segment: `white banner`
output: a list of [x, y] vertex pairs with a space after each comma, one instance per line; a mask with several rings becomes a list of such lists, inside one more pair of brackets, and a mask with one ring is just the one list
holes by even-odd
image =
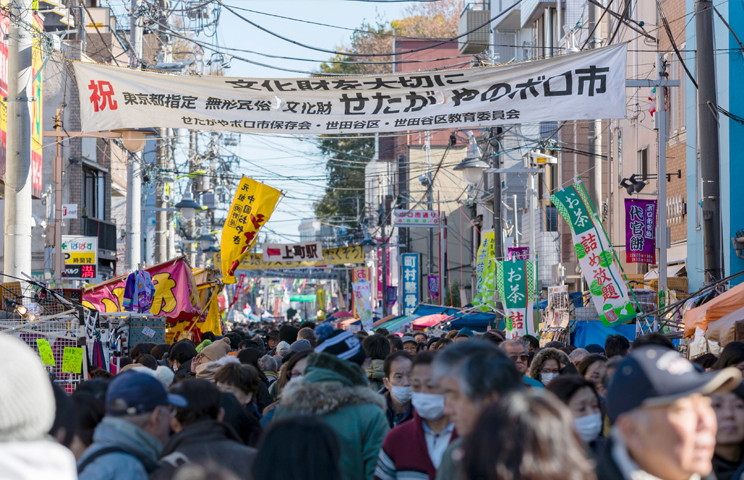
[[395, 209], [393, 213], [393, 227], [440, 227], [440, 213], [435, 210], [411, 210]]
[[484, 68], [473, 68], [391, 75], [267, 79], [207, 76], [182, 76], [148, 72], [81, 62], [73, 63], [81, 100], [82, 132], [130, 128], [163, 127], [221, 131], [259, 131], [281, 133], [365, 133], [454, 128], [473, 128], [507, 124], [570, 120], [622, 118], [626, 113], [625, 77], [627, 47], [624, 43], [599, 49], [541, 60]]
[[305, 243], [285, 244], [262, 244], [264, 262], [289, 262], [308, 261], [323, 260], [322, 246], [322, 242], [303, 242]]

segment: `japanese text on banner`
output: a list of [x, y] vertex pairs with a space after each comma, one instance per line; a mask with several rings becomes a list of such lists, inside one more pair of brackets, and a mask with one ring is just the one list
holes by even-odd
[[244, 176], [238, 186], [224, 224], [221, 239], [221, 264], [224, 284], [232, 284], [236, 282], [234, 274], [240, 263], [256, 242], [260, 228], [270, 219], [276, 206], [282, 195], [280, 191]]
[[656, 219], [657, 199], [645, 200], [633, 198], [625, 198], [626, 224], [626, 263], [637, 263], [656, 264]]
[[506, 332], [507, 338], [517, 338], [528, 334], [534, 335], [536, 331], [533, 314], [533, 305], [535, 300], [536, 284], [536, 266], [534, 262], [527, 260], [515, 260], [511, 261], [496, 262], [496, 280], [500, 298], [502, 302], [506, 316]]
[[627, 286], [616, 265], [611, 247], [601, 224], [597, 218], [582, 183], [576, 183], [570, 187], [560, 191], [551, 196], [551, 200], [571, 229], [576, 253], [584, 277], [590, 287], [593, 302], [602, 322], [608, 326], [626, 323], [634, 319], [637, 314], [629, 296]]
[[414, 253], [401, 254], [402, 266], [402, 303], [404, 315], [412, 315], [419, 303], [420, 299], [420, 265], [419, 255]]
[[546, 121], [622, 118], [626, 112], [625, 72], [627, 45], [623, 43], [589, 51], [539, 60], [486, 68], [470, 68], [437, 72], [419, 72], [403, 74], [322, 78], [254, 78], [168, 75], [79, 62], [73, 64], [81, 101], [82, 131], [151, 127], [162, 127], [245, 132], [249, 131], [310, 134], [335, 133], [365, 133], [460, 128]]

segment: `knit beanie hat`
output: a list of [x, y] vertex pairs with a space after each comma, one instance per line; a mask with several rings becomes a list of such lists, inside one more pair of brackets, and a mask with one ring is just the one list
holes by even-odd
[[196, 349], [197, 353], [201, 353], [204, 348], [212, 344], [212, 341], [208, 339], [207, 339], [203, 341], [196, 347]]
[[301, 339], [296, 341], [291, 345], [291, 351], [294, 352], [299, 352], [308, 350], [312, 350], [312, 347], [309, 341], [305, 339]]
[[277, 346], [276, 349], [276, 353], [283, 356], [290, 352], [291, 350], [290, 344], [285, 341], [280, 341]]
[[315, 348], [316, 353], [324, 352], [335, 356], [340, 359], [349, 361], [361, 365], [366, 358], [366, 352], [362, 349], [361, 342], [354, 335], [351, 331], [335, 330], [325, 341]]
[[0, 386], [0, 442], [39, 440], [49, 432], [54, 422], [56, 409], [54, 395], [50, 379], [38, 355], [22, 341], [8, 334], [0, 333]]
[[213, 361], [220, 359], [225, 356], [229, 353], [231, 349], [230, 344], [230, 339], [224, 336], [222, 339], [215, 342], [207, 346], [202, 349], [201, 354], [205, 356], [208, 360]]

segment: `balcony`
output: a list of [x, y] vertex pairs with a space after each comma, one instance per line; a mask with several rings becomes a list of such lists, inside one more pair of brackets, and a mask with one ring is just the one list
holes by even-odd
[[458, 39], [459, 50], [461, 54], [473, 54], [482, 53], [488, 49], [490, 37], [489, 32], [490, 28], [488, 24], [491, 17], [490, 2], [485, 2], [475, 2], [466, 4], [464, 9], [460, 16], [458, 28], [458, 34], [461, 35], [484, 24], [484, 26]]
[[82, 219], [82, 234], [86, 236], [98, 237], [98, 244], [99, 252], [105, 255], [113, 256], [115, 259], [117, 248], [117, 230], [116, 223], [83, 216]]

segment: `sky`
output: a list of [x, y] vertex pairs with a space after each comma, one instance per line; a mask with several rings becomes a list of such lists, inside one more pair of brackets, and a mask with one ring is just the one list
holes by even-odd
[[[242, 158], [239, 172], [288, 192], [263, 230], [280, 242], [299, 241], [298, 226], [302, 218], [313, 218], [312, 202], [323, 196], [325, 181], [325, 158], [319, 156], [313, 136], [302, 138], [284, 138], [273, 135], [242, 135], [239, 147], [222, 147], [236, 153]], [[299, 1], [281, 0], [260, 1], [232, 0], [225, 4], [256, 11], [349, 28], [357, 28], [364, 22], [389, 21], [404, 17], [402, 11], [413, 2], [368, 2], [333, 0], [319, 1], [303, 0]], [[333, 55], [303, 48], [263, 32], [238, 18], [226, 9], [222, 9], [217, 32], [217, 45], [256, 51], [278, 56], [295, 57], [318, 61], [304, 61], [270, 58], [244, 53], [235, 54], [274, 67], [305, 72], [317, 71], [320, 63]], [[302, 43], [330, 50], [350, 44], [351, 31], [320, 26], [241, 11], [240, 14], [269, 30]], [[240, 77], [303, 77], [307, 75], [247, 63], [233, 59], [225, 75]]]

